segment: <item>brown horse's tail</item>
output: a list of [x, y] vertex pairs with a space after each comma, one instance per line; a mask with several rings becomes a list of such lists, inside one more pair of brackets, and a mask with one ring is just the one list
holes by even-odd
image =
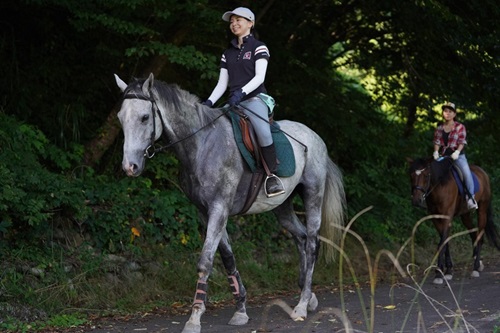
[[487, 211], [487, 219], [485, 229], [485, 233], [490, 242], [499, 250], [500, 250], [500, 235], [498, 230], [495, 225], [493, 218], [493, 210], [491, 202], [490, 204]]

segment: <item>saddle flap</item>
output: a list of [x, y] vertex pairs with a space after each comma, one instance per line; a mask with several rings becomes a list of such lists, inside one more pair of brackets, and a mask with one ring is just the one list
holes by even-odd
[[[244, 138], [243, 132], [240, 123], [240, 118], [247, 118], [239, 112], [236, 112], [236, 108], [233, 108], [233, 112], [229, 112], [228, 114], [231, 120], [236, 143], [241, 154], [251, 171], [252, 172], [256, 172], [260, 166], [260, 155], [259, 146], [253, 133], [253, 129], [249, 126], [248, 131], [253, 147], [253, 153], [251, 153], [247, 147], [248, 140]], [[278, 177], [291, 177], [295, 172], [295, 158], [293, 148], [290, 142], [286, 136], [281, 130], [278, 123], [274, 122], [271, 128], [271, 132], [276, 149], [277, 158], [279, 161], [278, 168], [275, 173]], [[256, 159], [255, 154], [259, 155]]]
[[248, 151], [252, 154], [254, 154], [254, 145], [252, 141], [252, 136], [253, 130], [252, 126], [250, 122], [247, 118], [241, 117], [240, 116], [239, 123], [239, 124], [241, 131], [243, 142]]

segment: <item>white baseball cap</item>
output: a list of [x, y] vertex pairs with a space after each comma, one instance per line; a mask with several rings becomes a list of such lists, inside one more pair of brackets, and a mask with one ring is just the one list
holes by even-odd
[[444, 110], [446, 108], [453, 110], [455, 113], [456, 111], [455, 103], [450, 102], [446, 102], [446, 103], [442, 105], [442, 110]]
[[244, 18], [250, 21], [255, 22], [255, 16], [253, 12], [249, 9], [245, 7], [239, 7], [231, 11], [225, 12], [222, 17], [223, 20], [229, 22], [232, 15], [236, 15]]

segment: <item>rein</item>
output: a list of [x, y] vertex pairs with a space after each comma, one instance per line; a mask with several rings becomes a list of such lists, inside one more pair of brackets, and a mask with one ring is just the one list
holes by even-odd
[[[157, 114], [161, 122], [162, 128], [164, 130], [166, 126], [161, 114], [160, 110], [155, 100], [152, 96], [151, 90], [149, 90], [150, 96], [141, 93], [126, 91], [124, 93], [123, 99], [138, 99], [148, 101], [151, 103], [151, 112], [153, 120], [153, 129], [151, 134], [150, 143], [144, 152], [144, 156], [150, 159], [155, 156], [156, 153], [161, 152], [168, 149], [176, 144], [188, 139], [195, 135], [205, 128], [213, 124], [217, 120], [228, 113], [233, 107], [223, 108], [223, 112], [211, 121], [192, 133], [185, 137], [176, 141], [167, 144], [163, 146], [158, 146], [156, 143], [156, 120], [155, 113]], [[280, 131], [303, 146], [305, 151], [308, 152], [308, 147], [304, 144], [274, 124], [270, 123], [271, 126]], [[269, 120], [264, 119], [248, 108], [242, 105], [237, 105], [245, 109], [264, 121], [269, 122]]]
[[155, 139], [156, 137], [156, 120], [155, 113], [157, 113], [162, 125], [162, 129], [164, 130], [166, 126], [156, 102], [155, 99], [142, 93], [140, 94], [129, 92], [125, 92], [123, 98], [124, 99], [138, 99], [147, 101], [151, 102], [151, 111], [153, 119], [153, 128], [150, 141], [150, 145], [146, 148], [144, 152], [144, 156], [150, 159], [157, 153], [168, 149], [176, 144], [188, 139], [196, 134], [205, 128], [213, 124], [217, 120], [224, 115], [230, 110], [226, 109], [219, 115], [210, 122], [206, 124], [194, 132], [183, 138], [173, 142], [167, 144], [163, 146], [158, 146]]

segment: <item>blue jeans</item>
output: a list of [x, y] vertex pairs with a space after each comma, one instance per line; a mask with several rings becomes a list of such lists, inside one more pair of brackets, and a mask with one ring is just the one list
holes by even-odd
[[464, 178], [464, 182], [466, 187], [468, 191], [473, 197], [474, 193], [474, 185], [472, 176], [468, 162], [466, 157], [465, 154], [460, 154], [458, 159], [455, 162], [462, 172]]
[[267, 105], [258, 97], [253, 97], [240, 103], [243, 106], [247, 108], [253, 112], [248, 111], [244, 108], [241, 108], [244, 114], [248, 117], [252, 124], [255, 130], [260, 147], [267, 147], [273, 143], [273, 138], [272, 138], [270, 125], [268, 120], [269, 116], [269, 109]]

